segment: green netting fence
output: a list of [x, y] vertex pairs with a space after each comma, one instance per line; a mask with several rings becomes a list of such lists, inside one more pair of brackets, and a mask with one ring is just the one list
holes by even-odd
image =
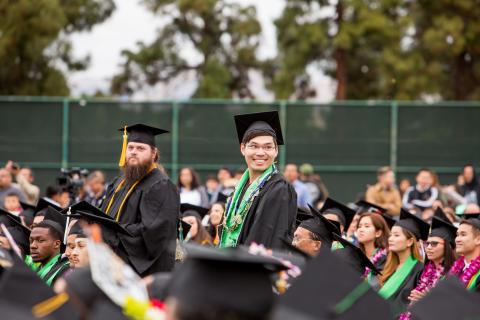
[[379, 166], [391, 165], [397, 173], [397, 179], [405, 177], [413, 179], [414, 174], [420, 167], [429, 167], [438, 172], [442, 183], [454, 182], [464, 163], [480, 164], [480, 102], [445, 102], [429, 104], [421, 102], [379, 101], [352, 101], [316, 104], [281, 101], [269, 103], [205, 100], [134, 102], [37, 97], [0, 97], [0, 106], [2, 122], [0, 130], [0, 162], [4, 163], [10, 159], [34, 169], [37, 183], [42, 187], [54, 183], [60, 168], [78, 167], [104, 170], [110, 178], [118, 172], [117, 164], [121, 145], [121, 133], [116, 130], [126, 124], [142, 122], [170, 130], [172, 134], [159, 136], [156, 141], [161, 151], [161, 161], [175, 182], [180, 168], [186, 166], [193, 167], [204, 177], [225, 166], [235, 170], [244, 167], [235, 133], [233, 115], [243, 113], [276, 110], [280, 112], [286, 145], [281, 148], [278, 161], [281, 167], [288, 163], [311, 163], [322, 177], [332, 196], [343, 201], [352, 201], [367, 185], [375, 182], [375, 173]]

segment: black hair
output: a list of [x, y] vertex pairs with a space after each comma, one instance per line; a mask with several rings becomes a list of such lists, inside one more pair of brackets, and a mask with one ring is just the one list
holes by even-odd
[[17, 197], [15, 198], [19, 199], [19, 195], [18, 194], [14, 192], [11, 192], [7, 194], [6, 197]]
[[45, 228], [49, 230], [49, 234], [56, 240], [63, 241], [63, 237], [61, 233], [49, 224], [42, 221], [43, 222], [38, 223], [34, 228]]

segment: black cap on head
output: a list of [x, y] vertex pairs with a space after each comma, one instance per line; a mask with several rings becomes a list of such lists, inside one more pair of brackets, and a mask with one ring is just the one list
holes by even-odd
[[0, 209], [0, 224], [4, 224], [7, 227], [11, 226], [13, 227], [18, 225], [19, 223], [21, 226], [21, 218], [1, 208]]
[[121, 225], [111, 217], [98, 208], [85, 201], [82, 201], [62, 210], [62, 212], [66, 218], [69, 208], [71, 213], [70, 217], [74, 218], [84, 220], [90, 223], [95, 223], [99, 224], [102, 228], [106, 228], [113, 231], [118, 232], [129, 235], [131, 234]]
[[79, 221], [76, 221], [71, 227], [69, 231], [68, 235], [75, 235], [80, 238], [87, 238], [87, 237]]
[[383, 214], [387, 212], [388, 210], [382, 207], [366, 201], [365, 200], [361, 200], [355, 203], [358, 206], [357, 213], [370, 212], [380, 213]]
[[430, 236], [434, 236], [439, 237], [445, 240], [446, 242], [447, 240], [454, 249], [455, 246], [455, 241], [457, 230], [457, 229], [454, 225], [449, 222], [445, 221], [434, 216], [432, 219]]
[[246, 134], [248, 134], [256, 132], [263, 133], [266, 135], [272, 136], [276, 141], [278, 145], [283, 145], [284, 143], [280, 122], [279, 116], [277, 111], [272, 111], [268, 112], [254, 113], [238, 115], [234, 116], [235, 122], [239, 143], [243, 143], [242, 142]]
[[[21, 248], [22, 252], [26, 255], [30, 254], [30, 244], [29, 240], [30, 234], [30, 229], [29, 229], [21, 224], [16, 225], [18, 226], [13, 226], [7, 227], [7, 229], [17, 245]], [[4, 235], [3, 234], [3, 232], [0, 228], [0, 234]]]
[[479, 319], [480, 311], [479, 297], [478, 293], [468, 291], [457, 277], [447, 277], [446, 279], [438, 282], [429, 292], [426, 296], [411, 306], [410, 310], [412, 314], [412, 319], [427, 320], [468, 319]]
[[304, 221], [314, 218], [313, 214], [311, 213], [309, 209], [302, 207], [297, 207], [296, 222], [296, 227], [297, 227]]
[[430, 226], [429, 224], [413, 214], [410, 213], [402, 208], [400, 214], [400, 219], [395, 225], [403, 228], [409, 231], [419, 240], [427, 240], [429, 234]]
[[[155, 141], [155, 136], [161, 134], [168, 133], [169, 131], [162, 129], [150, 126], [143, 124], [137, 124], [131, 125], [126, 127], [128, 138], [127, 142], [135, 142], [147, 144], [154, 147], [156, 146]], [[120, 128], [119, 131], [123, 132], [125, 128]]]
[[[77, 315], [72, 308], [68, 300], [68, 296], [56, 296], [52, 289], [33, 271], [22, 261], [16, 255], [12, 255], [14, 262], [14, 266], [3, 271], [0, 287], [0, 301], [8, 304], [18, 310], [28, 310], [30, 314], [31, 319], [43, 318], [50, 319], [78, 319]], [[2, 310], [2, 318], [6, 317]], [[11, 317], [7, 319], [17, 319]]]
[[436, 217], [445, 221], [448, 222], [450, 221], [446, 214], [445, 213], [442, 209], [443, 208], [437, 207], [434, 213], [434, 217]]
[[46, 224], [52, 227], [61, 234], [63, 240], [63, 236], [65, 232], [67, 220], [67, 217], [60, 212], [53, 208], [54, 207], [48, 206], [45, 213], [44, 219], [41, 224]]
[[320, 211], [323, 214], [333, 214], [337, 216], [340, 220], [340, 224], [344, 226], [345, 231], [348, 229], [356, 213], [355, 210], [351, 209], [345, 205], [341, 204], [341, 203], [330, 198], [327, 198], [323, 206]]
[[480, 230], [480, 213], [476, 213], [472, 214], [465, 214], [457, 215], [463, 219], [460, 223], [461, 224], [464, 222], [466, 222], [479, 230]]
[[279, 297], [277, 306], [272, 318], [276, 320], [305, 319], [337, 319], [341, 320], [352, 319], [393, 319], [388, 303], [370, 288], [368, 283], [363, 279], [337, 255], [327, 250], [321, 250], [318, 256], [309, 261], [301, 276], [293, 284], [283, 296]]
[[329, 220], [324, 217], [317, 211], [312, 207], [310, 205], [310, 209], [314, 215], [309, 219], [302, 221], [299, 226], [313, 233], [325, 244], [329, 247], [332, 243], [334, 238], [333, 235], [336, 233], [340, 233], [339, 226], [335, 225], [334, 222]]
[[60, 211], [62, 210], [59, 206], [48, 200], [44, 198], [40, 198], [34, 210], [34, 212], [35, 216], [38, 212], [45, 210], [45, 209], [50, 206], [51, 207], [58, 211]]
[[335, 250], [333, 253], [339, 256], [343, 259], [358, 272], [360, 276], [364, 273], [366, 266], [375, 274], [379, 274], [380, 272], [373, 264], [370, 260], [362, 251], [362, 250], [347, 240], [338, 235], [334, 234], [334, 240], [340, 242], [344, 249]]
[[181, 217], [192, 216], [193, 216], [197, 217], [200, 221], [208, 214], [209, 210], [208, 208], [203, 207], [190, 204], [186, 203], [182, 203], [180, 206]]
[[219, 192], [217, 198], [217, 202], [226, 203], [228, 198], [229, 197], [221, 192]]
[[189, 309], [201, 312], [205, 310], [219, 310], [240, 315], [244, 317], [258, 317], [269, 313], [273, 307], [274, 299], [270, 277], [270, 273], [286, 269], [283, 264], [271, 258], [252, 255], [244, 250], [236, 249], [217, 249], [190, 245], [186, 247], [187, 251], [187, 259], [174, 272], [168, 290], [168, 296], [177, 299], [180, 305], [188, 305]]

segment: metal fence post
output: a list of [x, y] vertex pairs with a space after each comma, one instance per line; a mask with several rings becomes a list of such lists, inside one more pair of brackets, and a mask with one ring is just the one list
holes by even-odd
[[398, 102], [396, 101], [392, 101], [391, 103], [391, 107], [390, 138], [390, 166], [395, 173], [396, 173], [397, 169], [397, 162], [398, 140]]
[[61, 164], [62, 168], [67, 168], [69, 164], [69, 102], [68, 98], [63, 99], [62, 116], [62, 153]]
[[286, 164], [286, 158], [287, 146], [286, 142], [287, 138], [287, 101], [283, 100], [280, 103], [280, 109], [279, 113], [281, 125], [283, 133], [283, 136], [285, 144], [280, 148], [279, 159], [279, 164], [282, 172]]
[[178, 174], [178, 153], [179, 147], [178, 149], [179, 137], [179, 105], [178, 101], [174, 101], [172, 107], [172, 141], [171, 150], [172, 154], [171, 159], [171, 180], [176, 182]]

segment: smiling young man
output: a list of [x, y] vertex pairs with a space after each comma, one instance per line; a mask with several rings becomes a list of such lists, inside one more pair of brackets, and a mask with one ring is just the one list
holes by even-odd
[[121, 169], [121, 175], [114, 180], [108, 187], [105, 200], [100, 208], [131, 234], [105, 231], [104, 237], [106, 241], [122, 259], [129, 263], [139, 275], [144, 276], [157, 272], [170, 271], [174, 265], [176, 226], [180, 202], [177, 189], [167, 176], [158, 169], [156, 163], [159, 158], [159, 152], [155, 143], [155, 136], [168, 132], [164, 130], [141, 124], [136, 124], [122, 129], [124, 136], [122, 154], [119, 165]]
[[235, 116], [235, 121], [241, 152], [247, 165], [246, 169], [227, 204], [220, 242], [220, 247], [233, 247], [244, 244], [248, 245], [252, 243], [262, 244], [268, 248], [283, 248], [285, 244], [279, 239], [292, 236], [297, 208], [297, 202], [295, 190], [279, 173], [275, 165], [275, 160], [278, 154], [278, 146], [283, 144], [283, 138], [279, 118], [277, 112], [263, 112]]
[[457, 230], [457, 237], [455, 238], [456, 250], [457, 254], [461, 256], [454, 264], [450, 271], [450, 273], [458, 276], [465, 286], [468, 289], [472, 291], [480, 291], [480, 220], [477, 214], [463, 215], [469, 219], [462, 220]]

